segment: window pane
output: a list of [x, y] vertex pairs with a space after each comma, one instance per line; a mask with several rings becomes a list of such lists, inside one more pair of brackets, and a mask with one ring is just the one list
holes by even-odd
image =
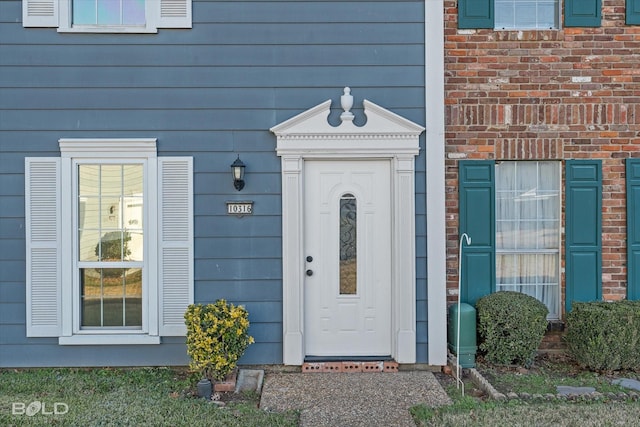
[[357, 291], [357, 207], [356, 200], [352, 194], [345, 194], [340, 200], [340, 279], [340, 295], [355, 295]]
[[540, 241], [539, 248], [544, 249], [559, 249], [559, 221], [540, 221], [540, 227], [539, 231]]
[[121, 7], [121, 0], [97, 0], [97, 25], [117, 25], [121, 23], [120, 19]]
[[127, 261], [143, 261], [143, 230], [128, 230], [126, 233], [127, 239], [125, 243], [126, 244], [125, 248], [124, 259]]
[[496, 172], [495, 176], [496, 184], [496, 191], [502, 191], [515, 190], [515, 162], [500, 162], [495, 165]]
[[550, 190], [556, 193], [560, 186], [560, 181], [559, 170], [558, 166], [556, 162], [539, 162], [539, 190]]
[[500, 249], [512, 249], [516, 248], [516, 235], [515, 231], [516, 225], [513, 221], [496, 221], [496, 247]]
[[79, 169], [79, 192], [80, 196], [88, 196], [98, 194], [99, 191], [100, 179], [99, 175], [100, 171], [100, 167], [97, 165], [82, 165]]
[[504, 5], [500, 6], [497, 0], [496, 5], [494, 10], [495, 16], [495, 29], [509, 29], [514, 27], [515, 17], [515, 13], [514, 8], [510, 5]]
[[515, 2], [515, 20], [514, 24], [515, 28], [536, 28], [537, 17], [536, 16], [536, 7], [535, 2]]
[[102, 195], [120, 195], [122, 191], [122, 172], [123, 168], [122, 165], [100, 165], [100, 175], [101, 191]]
[[143, 169], [141, 165], [123, 165], [123, 194], [126, 196], [141, 196], [143, 192], [143, 178], [142, 180]]
[[120, 228], [121, 220], [121, 214], [120, 197], [102, 197], [101, 202], [101, 227], [104, 229], [115, 229]]
[[541, 2], [538, 6], [538, 28], [556, 28], [558, 20], [558, 6], [552, 1], [547, 2]]
[[95, 24], [97, 21], [96, 0], [73, 0], [73, 24], [86, 25]]
[[145, 25], [145, 0], [124, 0], [123, 5], [123, 24], [128, 25]]
[[123, 260], [123, 256], [127, 256], [128, 245], [130, 238], [129, 234], [118, 231], [106, 232], [101, 238], [100, 245], [100, 261], [117, 262]]
[[516, 235], [516, 249], [534, 249], [538, 248], [538, 241], [540, 237], [537, 231], [537, 221], [520, 221], [518, 224], [518, 229]]
[[100, 254], [100, 230], [81, 229], [78, 236], [79, 244], [79, 261], [95, 261], [99, 260]]
[[89, 269], [83, 269], [80, 276], [81, 280], [81, 326], [102, 326], [102, 295], [101, 270]]

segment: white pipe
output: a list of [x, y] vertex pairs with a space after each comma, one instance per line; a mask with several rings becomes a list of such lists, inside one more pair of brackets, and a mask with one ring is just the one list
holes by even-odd
[[462, 233], [459, 244], [458, 265], [458, 300], [457, 321], [456, 344], [456, 378], [458, 389], [461, 383], [462, 387], [462, 396], [464, 396], [464, 384], [460, 377], [460, 337], [461, 295], [461, 273], [462, 257], [463, 241], [468, 247], [471, 243], [471, 239], [466, 233]]

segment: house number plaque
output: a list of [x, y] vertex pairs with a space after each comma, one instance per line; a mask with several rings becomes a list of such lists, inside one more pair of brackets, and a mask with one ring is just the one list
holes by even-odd
[[227, 202], [227, 215], [234, 215], [240, 217], [246, 215], [252, 215], [253, 211], [253, 201], [235, 201], [231, 202]]

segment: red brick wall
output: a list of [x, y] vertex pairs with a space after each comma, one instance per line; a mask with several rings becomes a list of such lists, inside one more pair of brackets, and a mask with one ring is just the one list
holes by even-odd
[[[625, 0], [603, 0], [601, 28], [569, 28], [558, 30], [528, 31], [457, 30], [457, 1], [445, 0], [445, 74], [446, 120], [447, 250], [448, 287], [451, 301], [455, 300], [454, 291], [457, 287], [458, 213], [457, 162], [461, 159], [494, 159], [499, 160], [550, 159], [561, 160], [586, 158], [603, 159], [603, 237], [603, 297], [608, 300], [623, 299], [626, 294], [626, 254], [625, 241], [626, 219], [624, 158], [640, 156], [640, 26], [625, 25]], [[560, 250], [564, 259], [564, 246]]]

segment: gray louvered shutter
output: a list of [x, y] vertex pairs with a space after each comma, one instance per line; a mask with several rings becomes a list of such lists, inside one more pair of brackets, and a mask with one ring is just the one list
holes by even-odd
[[23, 27], [58, 27], [58, 0], [23, 0]]
[[60, 335], [61, 327], [61, 261], [60, 238], [60, 158], [25, 158], [25, 211], [26, 233], [26, 289], [27, 337], [55, 337]]
[[183, 317], [188, 305], [193, 303], [193, 171], [192, 157], [159, 157], [158, 161], [159, 245], [158, 251], [159, 305], [160, 336], [183, 336], [187, 333]]
[[160, 0], [159, 3], [160, 8], [159, 13], [159, 19], [158, 28], [192, 28], [192, 0]]

